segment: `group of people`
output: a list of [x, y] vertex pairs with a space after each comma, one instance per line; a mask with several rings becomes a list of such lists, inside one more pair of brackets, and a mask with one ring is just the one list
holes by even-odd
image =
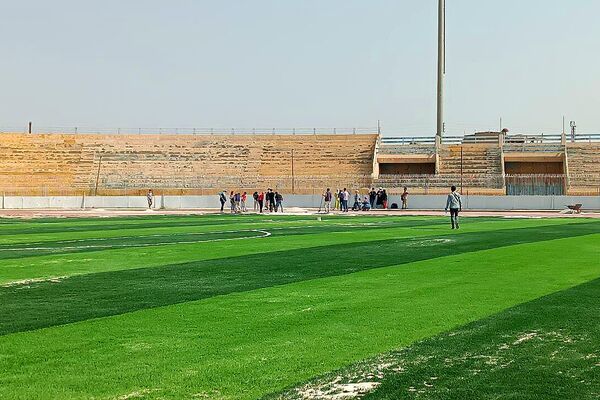
[[[359, 190], [355, 190], [353, 197], [353, 204], [351, 209], [354, 211], [368, 211], [374, 209], [388, 209], [388, 195], [386, 189], [380, 187], [378, 190], [372, 188], [366, 195], [361, 196]], [[323, 195], [324, 210], [328, 213], [335, 209], [344, 212], [349, 212], [349, 201], [351, 196], [346, 188], [333, 192], [328, 187]], [[408, 192], [406, 186], [401, 197], [403, 210], [408, 207]]]
[[[331, 212], [333, 202], [333, 210], [338, 210], [344, 212], [349, 212], [349, 207], [350, 193], [346, 188], [332, 192], [330, 188], [327, 188], [325, 193], [323, 195], [324, 206], [327, 213]], [[355, 210], [357, 202], [360, 196], [358, 190], [355, 193], [354, 198], [355, 202], [351, 210]]]
[[[359, 190], [355, 190], [352, 196], [347, 188], [339, 189], [334, 192], [328, 187], [323, 195], [322, 207], [327, 213], [338, 210], [342, 212], [357, 211], [368, 211], [374, 209], [388, 209], [388, 195], [386, 189], [382, 188], [377, 189], [373, 188], [364, 196], [361, 195]], [[283, 197], [281, 193], [270, 188], [265, 191], [255, 191], [252, 195], [254, 202], [253, 211], [261, 213], [266, 211], [273, 212], [283, 212]], [[228, 201], [230, 206], [231, 213], [241, 213], [248, 212], [247, 204], [248, 198], [248, 194], [246, 191], [242, 192], [226, 191], [219, 192], [219, 199], [221, 206], [220, 211], [223, 212]], [[403, 210], [407, 208], [408, 194], [406, 186], [401, 197]], [[350, 202], [351, 198], [354, 201], [350, 209]], [[151, 200], [150, 193], [148, 199], [150, 204]]]
[[[372, 187], [368, 194], [361, 199], [360, 191], [356, 189], [353, 198], [354, 202], [352, 208], [353, 211], [368, 211], [372, 209], [380, 208], [387, 209], [388, 205], [388, 196], [386, 190], [382, 188], [376, 190]], [[256, 191], [252, 194], [254, 201], [254, 211], [261, 213], [267, 210], [270, 212], [283, 212], [283, 198], [282, 194], [269, 188], [266, 192], [260, 192]], [[350, 193], [346, 188], [333, 192], [328, 187], [323, 195], [324, 211], [328, 213], [332, 211], [332, 202], [333, 204], [333, 210], [339, 210], [343, 212], [349, 212], [349, 207]], [[456, 190], [456, 186], [452, 185], [450, 193], [447, 198], [445, 209], [446, 212], [450, 211], [451, 225], [453, 229], [459, 229], [459, 213], [462, 209], [462, 202], [460, 194]], [[230, 207], [231, 213], [240, 213], [247, 212], [247, 191], [242, 193], [231, 191], [229, 195]], [[406, 186], [401, 196], [402, 209], [408, 209], [408, 190]], [[223, 191], [219, 193], [219, 197], [222, 213], [227, 202], [227, 192]], [[154, 197], [152, 190], [150, 189], [146, 196], [148, 203], [148, 208], [152, 208]]]
[[[281, 193], [270, 188], [268, 188], [266, 192], [262, 191], [262, 192], [255, 191], [252, 196], [254, 201], [253, 210], [256, 212], [262, 213], [268, 210], [270, 212], [283, 212], [283, 197]], [[241, 213], [248, 212], [247, 205], [247, 200], [248, 194], [244, 191], [243, 193], [231, 191], [229, 195], [230, 209], [231, 213]], [[219, 193], [219, 200], [221, 205], [220, 209], [222, 213], [228, 198], [226, 190]]]
[[[354, 198], [353, 211], [368, 211], [372, 209], [388, 209], [388, 196], [386, 190], [382, 188], [376, 190], [372, 187], [368, 194], [363, 197], [361, 202], [361, 196], [358, 190], [355, 191]], [[332, 210], [338, 210], [344, 212], [348, 212], [348, 202], [350, 198], [350, 194], [346, 188], [333, 192], [328, 187], [323, 195], [324, 211], [329, 214]], [[458, 214], [462, 209], [462, 202], [461, 197], [457, 190], [456, 186], [452, 185], [450, 193], [447, 198], [445, 210], [446, 212], [450, 211], [451, 223], [452, 229], [460, 229]], [[404, 187], [401, 196], [402, 209], [408, 209], [408, 188]], [[393, 203], [392, 208], [398, 208]]]

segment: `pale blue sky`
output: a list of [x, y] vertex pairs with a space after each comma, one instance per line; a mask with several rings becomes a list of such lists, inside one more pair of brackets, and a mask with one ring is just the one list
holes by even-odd
[[[333, 127], [374, 126], [379, 118], [386, 134], [431, 135], [435, 133], [435, 97], [437, 0], [255, 0], [251, 1], [157, 0], [52, 1], [0, 0], [0, 126], [21, 126], [31, 119], [37, 126], [176, 127]], [[562, 116], [577, 120], [581, 132], [600, 132], [600, 0], [447, 0], [447, 134], [497, 128], [501, 115], [512, 132], [560, 132]]]

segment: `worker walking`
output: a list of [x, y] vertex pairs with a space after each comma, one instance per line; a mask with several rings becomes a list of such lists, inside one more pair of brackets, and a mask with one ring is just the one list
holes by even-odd
[[459, 213], [462, 209], [461, 195], [456, 192], [456, 186], [453, 185], [451, 188], [451, 193], [448, 195], [445, 210], [446, 212], [450, 210], [452, 229], [459, 229]]

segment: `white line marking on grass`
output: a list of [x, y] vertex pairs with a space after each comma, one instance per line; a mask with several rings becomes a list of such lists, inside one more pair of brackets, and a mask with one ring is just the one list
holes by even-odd
[[[170, 242], [148, 243], [131, 244], [97, 245], [67, 246], [57, 247], [26, 247], [2, 249], [0, 251], [46, 250], [58, 250], [95, 249], [95, 248], [102, 249], [124, 248], [131, 247], [145, 247], [180, 244], [189, 244], [237, 240], [256, 239], [265, 238], [271, 236], [270, 232], [262, 230], [250, 230], [246, 231], [230, 231], [216, 232], [196, 233], [197, 235], [208, 234], [236, 233], [243, 232], [253, 232], [260, 233], [260, 235], [254, 236], [248, 236], [233, 238], [227, 238], [187, 241], [174, 241]], [[140, 238], [138, 237], [116, 237], [118, 238], [92, 239], [98, 241], [102, 240], [106, 241], [107, 240], [133, 238]], [[158, 235], [159, 236], [170, 236], [168, 235]], [[146, 236], [147, 237], [156, 236], [156, 235]], [[85, 239], [77, 241], [86, 241]]]

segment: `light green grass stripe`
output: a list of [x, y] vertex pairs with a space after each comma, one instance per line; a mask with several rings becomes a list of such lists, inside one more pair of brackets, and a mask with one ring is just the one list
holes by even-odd
[[390, 267], [242, 293], [31, 332], [8, 335], [0, 338], [0, 398], [112, 398], [141, 391], [148, 398], [190, 398], [195, 395], [216, 398], [250, 399], [393, 348], [407, 345], [415, 341], [495, 313], [511, 306], [600, 277], [598, 258], [599, 234], [526, 244], [424, 261], [396, 267]]

